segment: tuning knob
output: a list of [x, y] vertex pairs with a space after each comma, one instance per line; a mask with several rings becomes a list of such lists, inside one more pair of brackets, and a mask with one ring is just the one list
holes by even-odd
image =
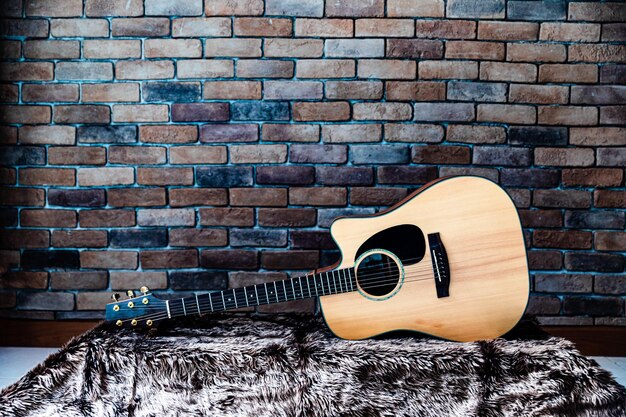
[[140, 289], [141, 292], [145, 295], [149, 292], [149, 288], [146, 286], [142, 286]]
[[129, 298], [134, 298], [135, 296], [135, 294], [133, 290], [129, 290], [128, 289], [127, 294]]
[[119, 293], [115, 293], [111, 295], [111, 298], [114, 302], [118, 302], [120, 297]]

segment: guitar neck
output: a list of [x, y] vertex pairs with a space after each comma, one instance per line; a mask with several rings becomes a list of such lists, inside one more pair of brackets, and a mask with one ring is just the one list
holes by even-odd
[[355, 291], [357, 290], [354, 268], [341, 269], [295, 277], [284, 280], [213, 292], [183, 298], [167, 300], [166, 305], [168, 318], [186, 316], [199, 315], [267, 304], [272, 304], [309, 298]]

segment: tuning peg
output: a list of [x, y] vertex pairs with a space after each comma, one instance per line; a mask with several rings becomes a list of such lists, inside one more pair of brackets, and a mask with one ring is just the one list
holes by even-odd
[[149, 292], [149, 288], [146, 286], [142, 286], [140, 289], [141, 292], [145, 295]]
[[115, 293], [111, 295], [111, 298], [114, 302], [118, 302], [120, 297], [119, 293]]
[[134, 298], [135, 296], [135, 294], [133, 290], [129, 290], [128, 289], [127, 294], [129, 298]]

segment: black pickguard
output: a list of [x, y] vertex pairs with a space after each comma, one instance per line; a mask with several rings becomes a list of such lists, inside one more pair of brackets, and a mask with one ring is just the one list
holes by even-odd
[[424, 256], [426, 247], [426, 243], [424, 235], [420, 228], [411, 224], [405, 224], [396, 226], [380, 231], [366, 240], [359, 248], [356, 254], [357, 258], [366, 251], [373, 249], [384, 249], [393, 253], [401, 260], [404, 265], [410, 265], [419, 262]]

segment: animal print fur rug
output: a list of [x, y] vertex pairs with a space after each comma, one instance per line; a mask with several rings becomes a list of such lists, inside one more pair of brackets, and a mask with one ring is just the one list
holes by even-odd
[[265, 416], [269, 417], [322, 416], [438, 416], [591, 416], [614, 417], [626, 415], [626, 391], [592, 361], [579, 354], [570, 342], [558, 338], [498, 340], [473, 343], [456, 343], [423, 338], [407, 337], [360, 341], [348, 341], [335, 338], [318, 318], [306, 317], [253, 318], [228, 316], [175, 324], [160, 329], [157, 335], [111, 330], [101, 326], [76, 338], [16, 383], [0, 392], [0, 416], [213, 416]]

